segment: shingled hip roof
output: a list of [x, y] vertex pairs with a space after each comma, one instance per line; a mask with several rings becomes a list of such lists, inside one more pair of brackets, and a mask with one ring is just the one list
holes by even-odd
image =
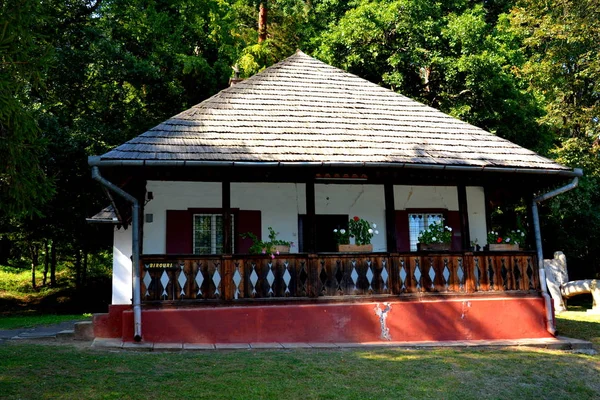
[[113, 161], [133, 165], [195, 165], [203, 163], [320, 164], [376, 164], [439, 168], [511, 169], [571, 174], [569, 169], [522, 147], [425, 105], [322, 62], [299, 51], [292, 56], [184, 111], [100, 157], [100, 163]]

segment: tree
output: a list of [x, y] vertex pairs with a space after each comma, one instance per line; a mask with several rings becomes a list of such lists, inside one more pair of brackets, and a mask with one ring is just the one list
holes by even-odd
[[511, 13], [510, 20], [514, 32], [521, 36], [524, 50], [529, 58], [518, 72], [529, 82], [530, 90], [543, 98], [546, 114], [540, 121], [550, 125], [558, 138], [582, 138], [586, 136], [597, 137], [600, 133], [600, 34], [600, 8], [597, 0], [563, 0], [551, 2], [539, 0], [521, 0]]
[[526, 91], [526, 87], [512, 71], [524, 62], [517, 38], [507, 27], [507, 19], [494, 8], [488, 10], [478, 2], [459, 1], [447, 3], [434, 3], [424, 0], [393, 0], [375, 1], [364, 0], [355, 2], [356, 7], [346, 12], [334, 26], [322, 34], [322, 43], [316, 54], [326, 61], [370, 80], [384, 85], [526, 147], [539, 150], [549, 148], [548, 137], [535, 119], [543, 114], [536, 97]]
[[45, 174], [40, 164], [44, 143], [36, 122], [35, 110], [39, 105], [32, 101], [30, 94], [40, 86], [43, 73], [49, 67], [51, 50], [43, 34], [44, 19], [46, 10], [45, 5], [34, 0], [20, 0], [0, 3], [0, 154], [2, 158], [0, 165], [0, 218], [13, 218], [38, 214], [40, 208], [53, 194], [52, 182]]
[[529, 84], [528, 90], [543, 102], [545, 114], [538, 120], [553, 133], [555, 145], [550, 154], [560, 162], [571, 167], [583, 168], [584, 174], [577, 189], [554, 199], [542, 210], [546, 216], [543, 221], [547, 251], [563, 250], [569, 258], [569, 268], [574, 277], [588, 277], [598, 273], [600, 266], [596, 256], [600, 250], [600, 195], [600, 149], [599, 145], [600, 95], [600, 9], [596, 0], [564, 0], [552, 2], [537, 0], [520, 0], [510, 14], [511, 29], [520, 39], [528, 61], [515, 72]]

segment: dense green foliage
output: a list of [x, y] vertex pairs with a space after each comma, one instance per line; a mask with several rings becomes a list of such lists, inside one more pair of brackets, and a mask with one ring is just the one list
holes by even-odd
[[430, 2], [426, 0], [268, 0], [268, 37], [262, 44], [257, 41], [258, 0], [55, 0], [45, 1], [13, 0], [0, 3], [0, 150], [3, 161], [0, 167], [0, 261], [27, 259], [35, 266], [52, 251], [82, 268], [88, 256], [107, 247], [111, 233], [87, 225], [84, 220], [107, 204], [99, 187], [89, 177], [87, 156], [100, 154], [226, 87], [236, 64], [242, 76], [249, 76], [293, 53], [297, 47], [329, 63], [414, 98], [573, 167], [585, 169], [580, 188], [543, 206], [545, 249], [562, 249], [568, 255], [571, 271], [586, 267], [587, 273], [599, 270], [594, 255], [600, 253], [600, 167], [598, 148], [600, 101], [600, 9], [596, 0], [562, 1], [520, 0]]

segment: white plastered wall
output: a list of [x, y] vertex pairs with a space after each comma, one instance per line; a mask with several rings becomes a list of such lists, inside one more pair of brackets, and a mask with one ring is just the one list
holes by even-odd
[[131, 228], [126, 229], [115, 227], [114, 231], [113, 260], [112, 304], [131, 304], [132, 292], [132, 263], [131, 259], [132, 253], [132, 241]]
[[385, 220], [385, 211], [384, 192], [383, 185], [352, 185], [318, 184], [315, 187], [315, 210], [316, 214], [348, 214], [349, 218], [357, 216], [369, 222], [377, 224], [378, 235], [374, 235], [371, 241], [374, 252], [386, 251]]
[[221, 208], [222, 204], [221, 197], [222, 184], [218, 182], [183, 182], [161, 181], [147, 181], [146, 191], [153, 193], [153, 199], [147, 203], [144, 209], [144, 214], [152, 214], [153, 222], [147, 223], [144, 217], [143, 254], [166, 254], [166, 210], [186, 210], [189, 208]]
[[[280, 233], [277, 238], [298, 243], [298, 214], [306, 214], [305, 193], [305, 185], [290, 183], [235, 183], [231, 183], [231, 207], [246, 210], [261, 210], [263, 239], [268, 237], [268, 226]], [[153, 222], [144, 224], [143, 254], [163, 254], [166, 250], [166, 210], [184, 210], [190, 208], [221, 208], [221, 184], [201, 182], [170, 182], [148, 181], [146, 190], [153, 193], [153, 198], [145, 207], [144, 214], [152, 214]], [[377, 185], [336, 185], [316, 184], [315, 189], [316, 214], [341, 214], [356, 215], [378, 225], [379, 234], [373, 238], [374, 251], [385, 251], [385, 220], [383, 186]], [[290, 250], [297, 253], [297, 245]]]
[[[277, 238], [298, 243], [298, 214], [304, 212], [304, 185], [291, 183], [235, 183], [231, 184], [231, 207], [246, 210], [260, 210], [262, 223], [262, 238], [268, 238], [268, 227], [272, 227], [279, 234]], [[153, 198], [145, 207], [144, 214], [152, 214], [153, 223], [146, 223], [144, 217], [144, 231], [143, 254], [164, 254], [166, 250], [166, 210], [186, 210], [190, 208], [221, 208], [222, 204], [221, 193], [222, 189], [221, 183], [209, 182], [176, 182], [148, 181], [146, 190], [153, 193]], [[290, 250], [297, 252], [297, 245]]]
[[263, 240], [267, 239], [269, 234], [268, 227], [272, 227], [278, 234], [277, 239], [295, 242], [289, 251], [293, 253], [298, 252], [298, 214], [304, 213], [305, 207], [304, 192], [305, 194], [304, 184], [284, 183], [231, 183], [231, 207], [243, 210], [261, 210], [261, 224]]
[[415, 186], [395, 185], [394, 190], [395, 210], [434, 208], [446, 209], [452, 211], [458, 211], [458, 199], [457, 188], [453, 186]]

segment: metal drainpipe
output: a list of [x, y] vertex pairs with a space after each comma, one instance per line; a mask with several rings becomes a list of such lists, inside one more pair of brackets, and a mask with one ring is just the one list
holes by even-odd
[[[571, 183], [542, 195], [534, 198], [532, 202], [532, 213], [538, 261], [538, 267], [540, 283], [542, 295], [545, 301], [546, 319], [547, 328], [548, 332], [554, 336], [556, 333], [552, 312], [552, 302], [547, 290], [546, 277], [544, 266], [542, 243], [538, 209], [538, 203], [573, 189], [578, 186], [578, 176], [576, 176]], [[583, 175], [582, 170], [577, 168], [573, 171], [580, 176]]]
[[132, 204], [132, 259], [133, 281], [133, 303], [134, 325], [134, 339], [137, 343], [142, 340], [141, 296], [141, 291], [139, 271], [139, 203], [137, 199], [111, 182], [102, 177], [97, 166], [92, 166], [92, 178], [96, 180], [109, 189], [113, 191], [125, 199]]

